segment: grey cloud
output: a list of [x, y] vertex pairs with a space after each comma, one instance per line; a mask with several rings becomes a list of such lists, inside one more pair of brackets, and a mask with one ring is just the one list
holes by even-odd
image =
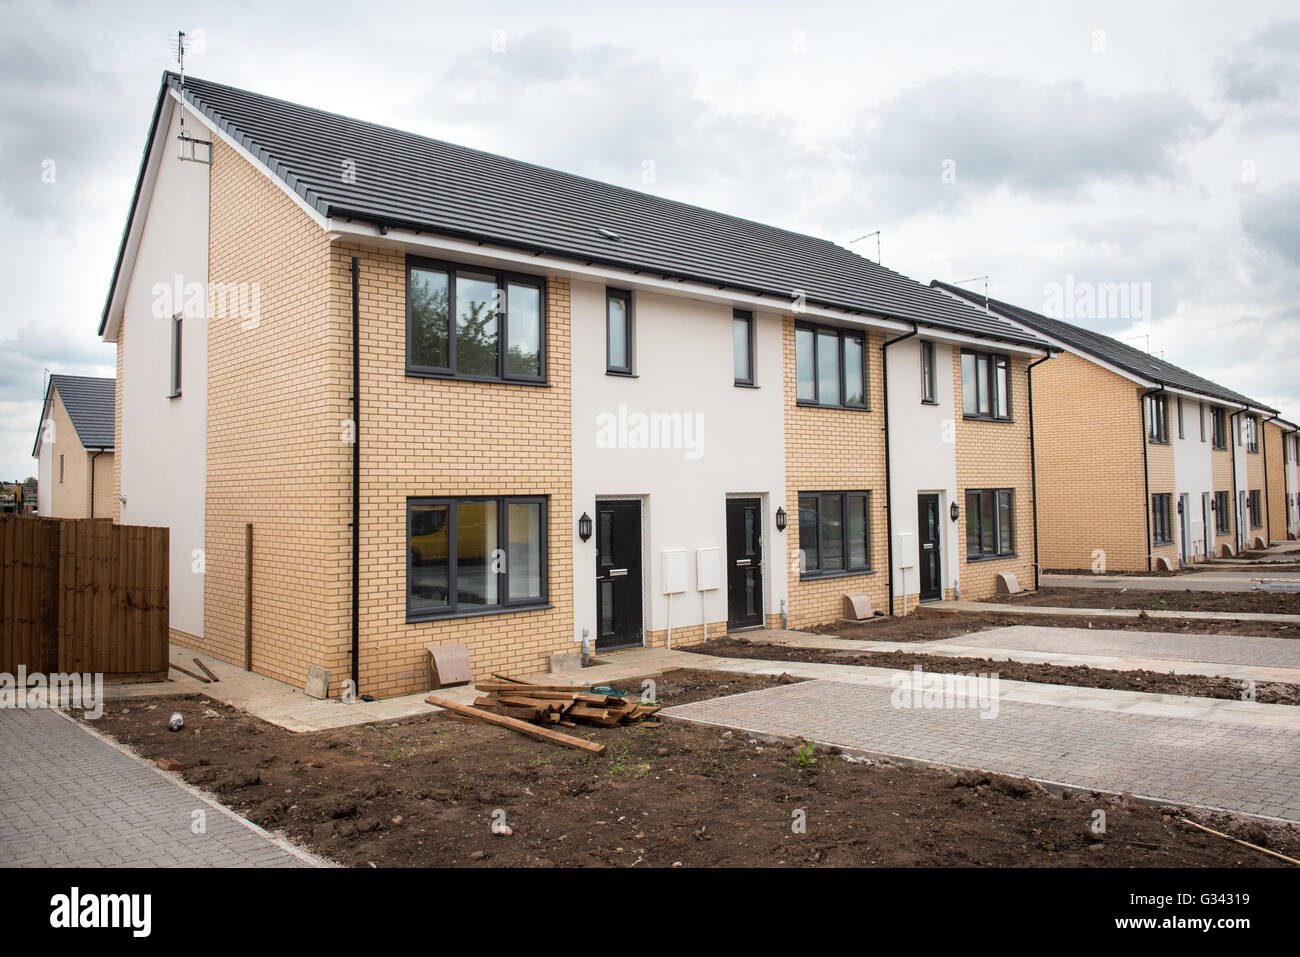
[[1277, 257], [1290, 266], [1300, 266], [1300, 183], [1290, 183], [1276, 189], [1255, 193], [1244, 202], [1241, 211], [1241, 224], [1248, 238], [1262, 251]]
[[1232, 52], [1220, 70], [1224, 96], [1229, 100], [1244, 106], [1279, 103], [1286, 103], [1293, 107], [1300, 88], [1300, 18], [1277, 22], [1260, 31]]

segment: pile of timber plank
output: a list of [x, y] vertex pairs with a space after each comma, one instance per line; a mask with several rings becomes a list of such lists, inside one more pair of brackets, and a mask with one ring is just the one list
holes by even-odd
[[533, 683], [504, 676], [494, 676], [493, 680], [475, 682], [476, 689], [486, 693], [475, 700], [475, 707], [500, 715], [538, 724], [571, 727], [583, 724], [605, 727], [639, 723], [650, 718], [659, 710], [659, 706], [646, 705], [617, 696], [596, 693], [588, 686]]

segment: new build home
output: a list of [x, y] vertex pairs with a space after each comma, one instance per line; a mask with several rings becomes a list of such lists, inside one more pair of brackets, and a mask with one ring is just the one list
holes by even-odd
[[1265, 458], [1266, 510], [1268, 536], [1272, 543], [1300, 539], [1300, 427], [1289, 421], [1279, 418], [1265, 419], [1263, 426], [1263, 450]]
[[738, 628], [822, 623], [852, 614], [903, 614], [925, 600], [992, 595], [1000, 578], [1033, 585], [1035, 548], [1029, 369], [1054, 349], [1041, 335], [884, 269], [834, 243], [205, 81], [164, 75], [100, 332], [117, 347], [119, 521], [172, 528], [172, 640], [298, 685], [311, 664], [329, 669], [331, 694], [353, 679], [359, 692], [383, 697], [427, 688], [426, 646], [465, 643], [475, 672], [540, 669], [555, 652], [691, 643]]
[[38, 460], [37, 513], [42, 516], [64, 518], [111, 518], [115, 513], [117, 489], [115, 478], [115, 380], [111, 378], [52, 374], [48, 381], [32, 454]]
[[1108, 336], [942, 282], [931, 285], [1042, 336], [1063, 351], [1034, 373], [1034, 394], [1041, 564], [1048, 570], [1127, 571], [1178, 567], [1269, 543], [1264, 423], [1277, 414], [1276, 410]]

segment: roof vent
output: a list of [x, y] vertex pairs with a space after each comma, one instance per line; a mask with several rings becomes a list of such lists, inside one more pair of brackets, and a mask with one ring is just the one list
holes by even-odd
[[615, 241], [621, 241], [621, 237], [613, 231], [603, 227], [597, 227], [597, 232], [603, 237]]

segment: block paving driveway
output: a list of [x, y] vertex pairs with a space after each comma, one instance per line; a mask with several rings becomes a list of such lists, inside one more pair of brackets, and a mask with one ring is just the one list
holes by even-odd
[[892, 707], [890, 687], [818, 679], [678, 706], [661, 712], [662, 716], [769, 735], [807, 738], [823, 744], [891, 756], [1035, 778], [1087, 790], [1123, 792], [1176, 804], [1194, 804], [1300, 822], [1300, 731], [1290, 728], [1002, 700], [995, 718], [981, 718], [978, 709]]
[[[107, 744], [59, 714], [46, 709], [0, 709], [0, 866], [128, 867], [133, 866], [252, 866], [301, 867], [318, 863], [309, 855], [292, 849], [157, 770]], [[204, 833], [192, 833], [195, 810], [204, 811]]]

